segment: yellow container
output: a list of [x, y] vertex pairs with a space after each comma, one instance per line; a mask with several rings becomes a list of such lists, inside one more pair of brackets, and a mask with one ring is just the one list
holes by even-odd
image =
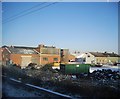
[[55, 69], [60, 69], [60, 63], [53, 63], [53, 64], [52, 68]]
[[57, 67], [55, 66], [60, 66], [60, 63], [53, 63], [53, 66]]

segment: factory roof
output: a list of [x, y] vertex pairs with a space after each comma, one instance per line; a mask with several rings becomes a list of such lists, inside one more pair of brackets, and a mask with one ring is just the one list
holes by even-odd
[[111, 53], [103, 52], [105, 53], [97, 52], [89, 52], [96, 57], [120, 57], [120, 55], [117, 54], [113, 52]]
[[38, 52], [34, 49], [36, 48], [30, 47], [24, 47], [10, 46], [11, 47], [6, 46], [5, 47], [10, 53], [15, 54], [38, 54]]

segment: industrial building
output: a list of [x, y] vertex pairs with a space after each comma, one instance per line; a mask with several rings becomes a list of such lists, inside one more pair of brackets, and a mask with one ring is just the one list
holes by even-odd
[[0, 48], [0, 65], [2, 65], [2, 48]]
[[76, 61], [78, 61], [82, 63], [89, 64], [103, 64], [101, 65], [106, 64], [111, 64], [118, 63], [120, 60], [120, 55], [117, 54], [112, 52], [113, 53], [109, 53], [105, 52], [104, 53], [98, 52], [87, 52], [83, 53], [81, 55], [77, 56]]
[[28, 64], [32, 63], [36, 63], [38, 65], [43, 65], [56, 62], [58, 63], [62, 62], [65, 63], [69, 61], [69, 50], [67, 49], [63, 49], [57, 48], [53, 46], [46, 46], [42, 44], [40, 45], [37, 46], [39, 47], [28, 47], [12, 46], [3, 46], [2, 48], [3, 52], [2, 53], [2, 57], [3, 65], [14, 64], [15, 64], [22, 67], [23, 66], [28, 66]]
[[18, 66], [19, 66], [23, 67], [28, 66], [29, 63], [35, 63], [39, 64], [39, 53], [38, 52], [33, 49], [35, 48], [25, 47], [11, 46], [10, 47], [6, 46], [3, 47], [2, 58], [2, 63], [3, 65], [16, 64]]

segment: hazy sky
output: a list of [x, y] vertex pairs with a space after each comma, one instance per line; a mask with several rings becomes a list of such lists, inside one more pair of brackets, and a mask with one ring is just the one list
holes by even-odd
[[8, 2], [34, 2], [32, 1], [37, 2], [41, 2], [39, 1], [44, 2], [46, 2], [44, 1], [49, 2], [56, 2], [54, 1], [63, 2], [119, 2], [119, 0], [3, 0], [1, 1]]
[[0, 1], [0, 47], [2, 44], [2, 3]]
[[[118, 5], [116, 2], [110, 3], [106, 2], [102, 3], [92, 3], [94, 2], [88, 3], [78, 2], [74, 3], [70, 2], [65, 3], [61, 2], [57, 3], [43, 9], [39, 10], [35, 12], [33, 10], [39, 9], [40, 8], [46, 5], [50, 4], [50, 2], [48, 3], [43, 4], [33, 8], [33, 9], [26, 11], [28, 12], [33, 11], [33, 13], [29, 13], [28, 15], [25, 15], [25, 12], [21, 14], [20, 13], [27, 9], [29, 9], [34, 6], [41, 4], [40, 2], [36, 3], [30, 2], [23, 2], [16, 3], [11, 2], [7, 3], [2, 3], [3, 11], [3, 45], [7, 45], [28, 46], [37, 46], [38, 44], [53, 45], [59, 48], [67, 48], [73, 51], [73, 50], [86, 51], [100, 51], [117, 52], [118, 50]], [[10, 20], [14, 17], [11, 17], [11, 16], [15, 16], [17, 13], [16, 19]]]

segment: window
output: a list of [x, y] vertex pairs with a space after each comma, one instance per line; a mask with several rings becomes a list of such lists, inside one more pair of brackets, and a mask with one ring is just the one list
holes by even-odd
[[54, 58], [54, 61], [58, 61], [58, 58]]
[[83, 58], [83, 62], [86, 62], [86, 58]]
[[98, 62], [98, 59], [96, 59], [96, 62]]
[[44, 61], [48, 61], [48, 58], [44, 57], [43, 59]]
[[90, 57], [90, 55], [87, 56]]

